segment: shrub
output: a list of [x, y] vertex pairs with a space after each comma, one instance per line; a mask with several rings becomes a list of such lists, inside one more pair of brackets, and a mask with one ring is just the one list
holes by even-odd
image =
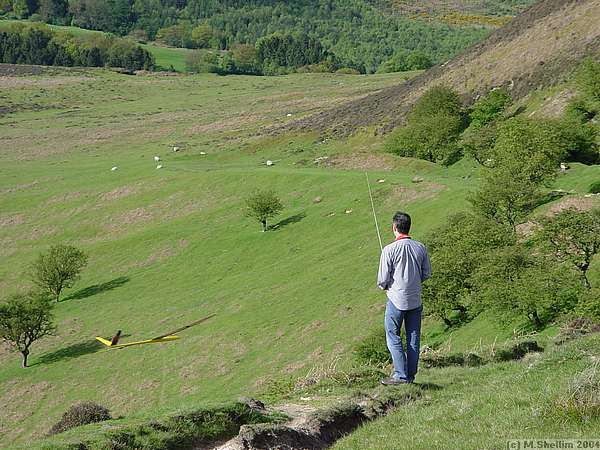
[[377, 71], [379, 73], [384, 73], [408, 71], [428, 69], [433, 65], [431, 59], [424, 53], [417, 51], [409, 51], [404, 49], [400, 49], [388, 60], [381, 64]]
[[522, 359], [527, 353], [538, 352], [542, 352], [545, 350], [541, 347], [540, 347], [536, 341], [523, 341], [507, 349], [501, 349], [496, 352], [494, 356], [494, 361], [506, 361]]
[[577, 304], [576, 312], [588, 318], [593, 320], [600, 321], [600, 288], [596, 287], [591, 289], [583, 295], [578, 305]]
[[444, 165], [451, 165], [460, 158], [460, 147], [456, 144], [461, 130], [461, 118], [454, 116], [439, 114], [416, 122], [412, 122], [392, 133], [388, 141], [388, 149], [401, 156], [408, 157], [415, 157], [433, 162], [438, 162]]
[[334, 64], [329, 61], [323, 61], [318, 63], [306, 65], [298, 68], [297, 71], [299, 73], [330, 73], [334, 72], [335, 68]]
[[75, 427], [108, 420], [112, 418], [108, 409], [96, 403], [90, 401], [86, 401], [73, 405], [65, 412], [60, 420], [54, 425], [53, 425], [48, 434], [51, 435], [58, 434]]
[[187, 54], [185, 60], [186, 70], [190, 72], [199, 73], [215, 73], [219, 71], [219, 58], [217, 54], [210, 52], [197, 50]]
[[458, 144], [458, 139], [464, 127], [464, 119], [462, 115], [462, 104], [459, 95], [451, 89], [443, 86], [438, 86], [430, 89], [418, 100], [408, 117], [407, 125], [397, 129], [392, 132], [386, 143], [386, 149], [401, 156], [419, 158], [434, 162], [439, 162], [445, 165], [449, 165], [457, 161], [460, 157], [460, 148]]
[[345, 67], [344, 67], [337, 69], [335, 73], [353, 75], [360, 75], [361, 73], [357, 69]]
[[385, 335], [383, 330], [377, 330], [368, 335], [360, 341], [354, 350], [355, 359], [359, 364], [366, 365], [376, 365], [383, 366], [391, 363], [392, 362], [390, 354], [387, 348]]
[[508, 92], [503, 88], [493, 90], [476, 102], [473, 106], [469, 115], [470, 122], [470, 126], [476, 129], [480, 128], [492, 122], [497, 119], [511, 102], [511, 98]]
[[443, 86], [434, 86], [428, 90], [419, 98], [409, 116], [409, 120], [416, 120], [438, 116], [440, 114], [452, 116], [461, 116], [462, 112], [462, 102], [458, 93], [449, 87]]
[[600, 181], [598, 181], [593, 183], [592, 183], [589, 188], [589, 192], [593, 194], [600, 194]]
[[424, 355], [421, 359], [423, 366], [427, 368], [431, 368], [435, 367], [437, 368], [453, 366], [461, 366], [465, 364], [465, 360], [464, 355], [460, 353], [445, 355], [436, 352], [432, 352]]

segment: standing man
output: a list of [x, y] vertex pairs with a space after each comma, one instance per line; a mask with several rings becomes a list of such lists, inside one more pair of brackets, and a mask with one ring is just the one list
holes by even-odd
[[[385, 328], [387, 345], [392, 357], [394, 367], [394, 371], [391, 377], [380, 380], [385, 385], [395, 385], [413, 382], [417, 371], [419, 356], [420, 334], [422, 310], [421, 293], [421, 283], [431, 276], [431, 269], [429, 257], [425, 246], [421, 243], [410, 238], [409, 233], [411, 225], [411, 218], [407, 213], [397, 212], [393, 217], [392, 229], [396, 238], [394, 242], [384, 247], [381, 256], [377, 283], [380, 288], [386, 291], [388, 301], [386, 307], [384, 324]], [[405, 353], [401, 337], [401, 328], [404, 321], [407, 341]]]

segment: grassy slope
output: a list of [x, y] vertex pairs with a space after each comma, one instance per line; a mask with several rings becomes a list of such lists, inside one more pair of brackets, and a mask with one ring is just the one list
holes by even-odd
[[[168, 69], [172, 66], [177, 72], [183, 72], [186, 70], [185, 59], [188, 54], [193, 51], [189, 49], [167, 47], [151, 43], [141, 45], [152, 54], [155, 58], [156, 63], [159, 68]], [[47, 25], [54, 30], [67, 32], [76, 36], [83, 36], [96, 33], [102, 33], [104, 32], [83, 29], [78, 27], [69, 26]], [[23, 22], [16, 20], [0, 20], [0, 29], [7, 26], [12, 23]], [[31, 23], [26, 21], [24, 23]]]
[[415, 449], [450, 448], [473, 449], [494, 449], [507, 448], [507, 441], [513, 439], [561, 438], [566, 439], [596, 439], [600, 423], [599, 417], [583, 421], [559, 414], [556, 409], [555, 402], [565, 398], [566, 389], [580, 373], [596, 364], [600, 355], [600, 335], [567, 344], [564, 348], [555, 349], [551, 343], [547, 348], [550, 353], [529, 355], [524, 361], [495, 364], [478, 368], [457, 368], [424, 370], [423, 378], [434, 385], [420, 401], [405, 408], [400, 408], [384, 418], [361, 427], [358, 431], [338, 442], [333, 448], [340, 449], [376, 448], [381, 450], [410, 448]]
[[[294, 163], [336, 153], [346, 154], [376, 149], [379, 141], [364, 135], [347, 140], [318, 143], [313, 135], [258, 139], [253, 134], [267, 126], [297, 116], [398, 81], [400, 74], [366, 77], [325, 75], [301, 75], [273, 78], [196, 76], [190, 77], [129, 77], [93, 70], [75, 77], [35, 78], [35, 85], [17, 80], [0, 90], [7, 105], [26, 109], [0, 118], [3, 141], [0, 174], [1, 243], [0, 288], [9, 292], [24, 284], [21, 274], [30, 260], [52, 243], [70, 241], [85, 249], [92, 257], [83, 277], [56, 309], [59, 335], [36, 344], [30, 370], [19, 369], [17, 355], [0, 352], [0, 430], [3, 441], [21, 443], [43, 434], [70, 404], [87, 398], [108, 405], [116, 416], [150, 417], [208, 400], [227, 400], [259, 388], [265, 380], [303, 371], [339, 356], [347, 366], [354, 341], [380, 325], [382, 296], [371, 284], [378, 251], [363, 174], [360, 170], [335, 170]], [[466, 194], [475, 184], [475, 168], [463, 162], [447, 169], [422, 162], [398, 159], [392, 161], [397, 171], [370, 170], [371, 179], [385, 178], [385, 184], [373, 183], [380, 221], [400, 207], [414, 215], [416, 238], [436, 225], [449, 213], [466, 206]], [[261, 185], [277, 189], [287, 208], [278, 219], [291, 219], [278, 230], [262, 235], [258, 225], [241, 215], [245, 193]], [[212, 312], [219, 314], [204, 325], [187, 331], [178, 343], [109, 352], [94, 344], [94, 335], [110, 336], [119, 327], [132, 339], [151, 336]], [[484, 318], [454, 335], [452, 350], [469, 349], [482, 334], [487, 343], [510, 338], [513, 329]], [[600, 175], [598, 168], [576, 168], [558, 184], [581, 190]], [[435, 325], [429, 324], [428, 340], [443, 339]], [[165, 168], [156, 171], [152, 156], [161, 154]], [[409, 182], [416, 173], [427, 180], [419, 186]], [[169, 147], [177, 142], [186, 149], [174, 155]], [[267, 169], [262, 162], [273, 159], [277, 165]]]
[[[69, 404], [86, 397], [109, 405], [119, 415], [200, 401], [232, 398], [282, 370], [293, 371], [315, 359], [343, 352], [352, 342], [338, 336], [352, 334], [358, 325], [379, 323], [379, 311], [369, 309], [382, 300], [370, 282], [377, 251], [362, 173], [293, 167], [294, 160], [328, 153], [347, 144], [312, 145], [314, 137], [270, 141], [260, 145], [247, 135], [265, 125], [288, 120], [287, 113], [299, 114], [397, 81], [400, 75], [369, 77], [306, 75], [277, 78], [227, 77], [130, 77], [90, 70], [87, 77], [34, 78], [35, 85], [18, 86], [19, 80], [1, 92], [10, 106], [30, 107], [35, 103], [40, 111], [25, 111], [0, 118], [3, 139], [1, 179], [2, 241], [1, 290], [8, 293], [24, 283], [22, 274], [29, 260], [52, 243], [71, 242], [85, 249], [92, 258], [81, 280], [67, 295], [95, 285], [91, 290], [59, 304], [55, 310], [60, 334], [37, 344], [30, 370], [20, 370], [17, 355], [2, 353], [0, 372], [3, 439], [25, 440], [44, 432]], [[266, 235], [241, 213], [244, 195], [258, 185], [276, 188], [287, 207], [280, 220], [305, 212], [305, 218]], [[179, 343], [120, 351], [103, 351], [92, 342], [95, 335], [109, 336], [121, 327], [130, 339], [150, 336], [211, 313], [216, 311], [217, 317], [201, 327], [191, 329]], [[389, 176], [389, 181], [408, 183], [412, 172]], [[165, 168], [157, 171], [151, 157], [161, 154]], [[268, 170], [262, 163], [267, 157], [281, 162]], [[178, 142], [186, 150], [174, 155], [169, 147]], [[414, 211], [418, 218], [426, 215], [424, 204]], [[318, 194], [324, 198], [322, 204], [311, 203]], [[342, 212], [349, 207], [356, 211], [348, 216]], [[445, 177], [444, 169], [431, 169]]]

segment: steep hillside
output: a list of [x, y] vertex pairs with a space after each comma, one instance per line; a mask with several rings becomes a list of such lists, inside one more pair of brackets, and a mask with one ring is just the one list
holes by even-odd
[[469, 14], [483, 16], [506, 15], [516, 15], [535, 2], [535, 0], [498, 0], [494, 1], [484, 0], [423, 0], [416, 2], [408, 0], [382, 0], [378, 3], [383, 7], [400, 14], [423, 14], [435, 16], [441, 16], [451, 13]]
[[410, 107], [425, 90], [436, 85], [443, 84], [451, 86], [464, 96], [465, 101], [469, 102], [495, 87], [506, 86], [515, 98], [521, 98], [537, 88], [554, 84], [572, 69], [585, 55], [596, 54], [600, 51], [600, 28], [596, 26], [600, 19], [600, 0], [545, 0], [536, 4], [484, 40], [456, 58], [435, 67], [409, 81], [294, 123], [291, 128], [309, 129], [343, 135], [353, 133], [357, 128], [377, 125], [384, 130], [388, 130], [401, 123]]

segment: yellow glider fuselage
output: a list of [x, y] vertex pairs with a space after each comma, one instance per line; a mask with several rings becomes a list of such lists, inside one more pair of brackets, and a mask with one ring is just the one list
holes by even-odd
[[101, 337], [96, 337], [96, 341], [97, 340], [109, 348], [113, 349], [146, 344], [160, 343], [167, 342], [175, 340], [180, 339], [179, 336], [168, 336], [158, 339], [151, 339], [133, 342], [128, 343], [118, 344], [112, 345], [110, 340], [105, 339]]

